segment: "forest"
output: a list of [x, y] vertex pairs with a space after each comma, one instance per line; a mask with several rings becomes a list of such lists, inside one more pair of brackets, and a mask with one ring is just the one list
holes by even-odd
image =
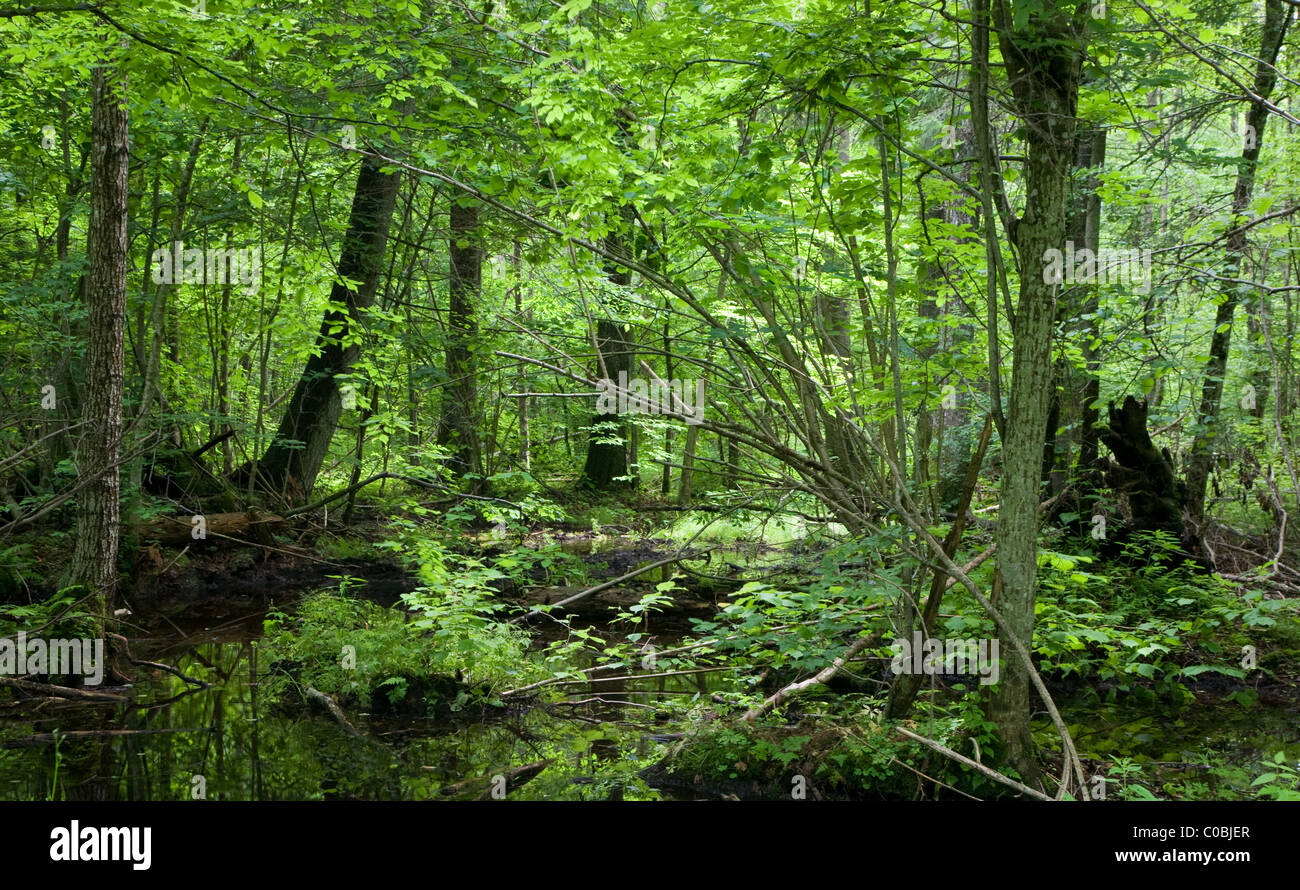
[[1297, 0], [349, 0], [0, 0], [0, 799], [16, 801], [415, 800], [1300, 801], [1300, 460], [1300, 228]]

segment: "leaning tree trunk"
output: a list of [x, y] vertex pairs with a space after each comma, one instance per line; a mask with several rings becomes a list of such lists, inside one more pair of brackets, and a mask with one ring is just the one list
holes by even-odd
[[240, 471], [254, 473], [256, 486], [289, 502], [307, 501], [335, 433], [343, 405], [338, 377], [347, 373], [360, 355], [360, 346], [349, 337], [351, 328], [374, 301], [401, 172], [383, 172], [379, 161], [367, 157], [361, 162], [348, 229], [341, 249], [338, 278], [360, 282], [356, 290], [336, 280], [316, 342], [317, 350], [307, 362], [271, 447], [254, 466]]
[[[1000, 583], [999, 605], [1008, 628], [1000, 633], [1002, 652], [1015, 652], [1008, 632], [1031, 648], [1035, 615], [1038, 519], [1043, 438], [1049, 414], [1051, 359], [1058, 284], [1048, 282], [1043, 274], [1046, 251], [1064, 247], [1067, 186], [1073, 155], [1076, 104], [1086, 32], [1086, 6], [1074, 15], [1050, 6], [1029, 13], [1027, 23], [1013, 24], [1009, 3], [995, 0], [999, 39], [1018, 113], [1025, 123], [1028, 157], [1025, 166], [1026, 206], [1014, 233], [1022, 265], [1019, 296], [1013, 323], [1013, 375], [1002, 451], [1004, 468], [997, 535], [997, 578]], [[998, 725], [1007, 760], [1031, 783], [1039, 775], [1029, 725], [1029, 672], [1018, 658], [1008, 657], [999, 689], [991, 701], [990, 718]]]
[[1196, 429], [1186, 473], [1186, 509], [1192, 522], [1199, 525], [1204, 517], [1206, 487], [1223, 426], [1219, 417], [1229, 352], [1233, 315], [1245, 289], [1238, 279], [1247, 244], [1245, 231], [1240, 224], [1242, 215], [1250, 205], [1265, 126], [1268, 119], [1268, 99], [1277, 80], [1275, 65], [1290, 19], [1290, 12], [1284, 0], [1266, 0], [1264, 24], [1254, 82], [1254, 95], [1246, 115], [1247, 129], [1233, 196], [1231, 226], [1227, 239], [1221, 299], [1216, 314], [1209, 358], [1204, 375]]
[[117, 579], [120, 480], [118, 468], [122, 434], [122, 404], [124, 384], [124, 326], [126, 307], [128, 184], [129, 155], [126, 77], [99, 65], [92, 74], [91, 201], [88, 235], [88, 351], [86, 396], [83, 405], [84, 430], [77, 450], [82, 488], [77, 495], [76, 540], [65, 584], [88, 586], [100, 599], [97, 614], [108, 615]]

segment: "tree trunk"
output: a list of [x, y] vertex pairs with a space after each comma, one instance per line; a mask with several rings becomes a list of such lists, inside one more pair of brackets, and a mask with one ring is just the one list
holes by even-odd
[[[1090, 515], [1097, 485], [1098, 430], [1099, 411], [1094, 407], [1099, 397], [1098, 361], [1092, 344], [1096, 337], [1097, 282], [1074, 282], [1063, 291], [1058, 316], [1065, 323], [1071, 339], [1079, 344], [1086, 365], [1082, 370], [1066, 357], [1058, 357], [1052, 406], [1048, 424], [1043, 476], [1049, 482], [1051, 495], [1059, 495], [1071, 486], [1071, 493], [1057, 502], [1050, 515], [1053, 522], [1064, 512]], [[1077, 250], [1088, 249], [1095, 257], [1099, 248], [1101, 209], [1097, 171], [1104, 159], [1105, 129], [1083, 129], [1076, 133], [1074, 166], [1081, 181], [1071, 194], [1067, 234]], [[1086, 526], [1086, 518], [1073, 524], [1077, 532]]]
[[1121, 409], [1117, 411], [1112, 401], [1109, 406], [1109, 424], [1102, 436], [1118, 462], [1118, 466], [1112, 467], [1107, 480], [1115, 490], [1128, 496], [1132, 530], [1160, 530], [1175, 535], [1193, 553], [1193, 538], [1183, 529], [1182, 506], [1185, 499], [1184, 486], [1177, 480], [1170, 454], [1154, 447], [1147, 428], [1148, 405], [1131, 397], [1126, 398]]
[[65, 584], [86, 586], [96, 593], [98, 615], [109, 614], [117, 578], [120, 480], [118, 467], [122, 433], [122, 404], [124, 383], [129, 151], [125, 76], [100, 65], [92, 73], [91, 204], [88, 234], [88, 337], [87, 381], [83, 415], [84, 427], [78, 450], [80, 481], [86, 483], [77, 496], [76, 540]]
[[697, 446], [699, 426], [695, 425], [690, 425], [687, 430], [683, 458], [682, 468], [677, 498], [677, 504], [682, 507], [691, 504], [695, 454]]
[[[627, 424], [618, 419], [618, 414], [595, 414], [582, 478], [584, 484], [598, 490], [635, 486], [626, 479], [629, 473], [628, 458], [629, 431]], [[597, 324], [596, 347], [597, 351], [596, 376], [619, 384], [621, 371], [630, 379], [633, 375], [634, 346], [629, 333], [623, 326], [608, 318], [601, 318]], [[607, 267], [608, 279], [615, 285], [626, 287], [631, 284], [631, 273], [612, 264]], [[621, 253], [627, 250], [627, 240], [621, 232], [609, 236], [605, 242], [612, 252]], [[628, 213], [620, 215], [623, 223], [628, 222]]]
[[1232, 201], [1232, 215], [1226, 247], [1221, 300], [1216, 313], [1209, 359], [1205, 371], [1195, 433], [1186, 475], [1186, 510], [1193, 523], [1199, 525], [1204, 517], [1206, 488], [1221, 430], [1219, 414], [1229, 353], [1233, 315], [1247, 288], [1237, 282], [1247, 244], [1245, 231], [1240, 228], [1241, 216], [1251, 204], [1258, 161], [1268, 116], [1267, 100], [1278, 78], [1274, 68], [1290, 19], [1290, 12], [1283, 0], [1266, 0], [1260, 50], [1254, 81], [1255, 98], [1251, 101], [1246, 117], [1247, 128]]
[[449, 326], [446, 350], [446, 370], [449, 380], [443, 403], [438, 443], [451, 451], [449, 464], [458, 474], [475, 476], [474, 490], [481, 488], [483, 468], [481, 448], [478, 432], [478, 401], [476, 367], [471, 343], [477, 334], [476, 305], [480, 295], [483, 252], [478, 223], [479, 207], [463, 204], [453, 197], [450, 210], [449, 251]]
[[361, 162], [348, 228], [340, 254], [338, 277], [361, 283], [355, 290], [336, 281], [316, 342], [317, 352], [307, 361], [273, 443], [257, 463], [240, 471], [254, 473], [256, 486], [291, 503], [308, 500], [335, 431], [343, 407], [338, 377], [349, 371], [361, 352], [358, 343], [347, 343], [351, 328], [372, 303], [376, 291], [401, 172], [382, 172], [380, 163], [368, 157]]
[[[627, 486], [628, 468], [628, 433], [627, 424], [618, 419], [618, 415], [596, 414], [594, 418], [583, 474], [584, 483], [598, 490]], [[597, 347], [599, 354], [597, 377], [609, 378], [617, 386], [621, 372], [632, 377], [633, 347], [624, 328], [612, 320], [600, 319], [597, 325]]]
[[[1064, 247], [1068, 177], [1072, 161], [1078, 86], [1085, 43], [1087, 6], [1074, 16], [1050, 6], [1029, 12], [1028, 21], [1013, 26], [1010, 8], [1004, 0], [995, 0], [999, 39], [1019, 116], [1025, 122], [1028, 157], [1025, 164], [1026, 208], [1013, 233], [1022, 264], [1018, 303], [1013, 321], [1013, 374], [1003, 450], [1002, 496], [997, 533], [999, 605], [1010, 631], [1031, 648], [1036, 590], [1038, 516], [1043, 438], [1049, 412], [1051, 362], [1058, 284], [1044, 280], [1045, 252]], [[1029, 731], [1029, 674], [1018, 658], [1008, 656], [999, 689], [992, 699], [990, 717], [998, 726], [1006, 758], [1032, 785], [1039, 772]], [[1005, 631], [999, 644], [1004, 653], [1015, 651]]]

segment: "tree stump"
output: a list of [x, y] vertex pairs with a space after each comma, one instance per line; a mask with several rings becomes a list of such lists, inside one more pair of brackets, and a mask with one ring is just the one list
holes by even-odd
[[1128, 497], [1132, 530], [1166, 531], [1178, 538], [1189, 553], [1199, 552], [1196, 535], [1184, 520], [1185, 486], [1176, 474], [1170, 452], [1153, 445], [1148, 429], [1148, 403], [1128, 396], [1119, 410], [1112, 401], [1108, 405], [1108, 424], [1101, 437], [1115, 458], [1106, 475], [1106, 481], [1115, 491]]

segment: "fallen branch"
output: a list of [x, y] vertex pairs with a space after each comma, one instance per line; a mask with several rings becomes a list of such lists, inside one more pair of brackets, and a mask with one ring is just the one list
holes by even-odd
[[896, 726], [892, 728], [904, 736], [982, 773], [992, 779], [1015, 789], [1036, 799], [1051, 802], [1052, 798], [956, 752], [939, 743], [910, 731], [900, 726]]
[[23, 691], [77, 701], [101, 703], [115, 703], [128, 701], [127, 697], [120, 694], [89, 691], [82, 689], [0, 676], [0, 686], [5, 686]]
[[124, 636], [113, 633], [107, 633], [106, 637], [113, 639], [121, 644], [125, 655], [129, 663], [133, 665], [146, 667], [170, 673], [188, 683], [207, 690], [211, 686], [206, 682], [189, 677], [177, 669], [168, 665], [151, 661], [135, 659], [130, 653], [128, 640]]
[[503, 773], [489, 778], [477, 777], [461, 781], [441, 788], [438, 793], [443, 796], [455, 796], [483, 790], [478, 794], [477, 800], [492, 799], [492, 793], [499, 780], [504, 780], [506, 793], [525, 784], [543, 771], [552, 761], [547, 759], [510, 769]]
[[801, 691], [812, 686], [826, 683], [840, 672], [846, 663], [862, 650], [879, 644], [883, 634], [874, 631], [871, 635], [857, 639], [846, 652], [834, 660], [829, 666], [810, 678], [787, 685], [765, 700], [762, 704], [748, 710], [741, 718], [750, 724], [759, 717], [767, 713]]
[[360, 738], [364, 737], [362, 733], [349, 722], [344, 712], [333, 698], [309, 685], [305, 691], [308, 700], [322, 707], [332, 715], [337, 722], [354, 736]]
[[[272, 531], [282, 531], [288, 527], [285, 518], [254, 508], [244, 512], [197, 514], [203, 516], [205, 536], [228, 538], [245, 542], [241, 535], [249, 535], [257, 543], [270, 543], [274, 540], [271, 536]], [[196, 540], [191, 517], [159, 517], [141, 525], [140, 540], [152, 540], [162, 544], [177, 545], [191, 543]]]
[[84, 739], [185, 732], [212, 732], [211, 728], [167, 728], [99, 730], [61, 731], [57, 733], [42, 733], [18, 739], [7, 740], [2, 744], [5, 749], [25, 748]]
[[[613, 579], [573, 595], [551, 605], [552, 609], [562, 607], [610, 588], [618, 584], [662, 566], [678, 562], [689, 557], [686, 553], [657, 561]], [[511, 619], [509, 623], [514, 624], [524, 621], [533, 613], [529, 612]]]
[[[647, 565], [624, 575], [588, 589], [551, 605], [551, 608], [561, 607], [604, 590], [656, 568], [690, 558], [689, 548], [700, 535], [714, 523], [710, 522], [705, 524], [680, 547], [677, 555]], [[515, 624], [524, 620], [532, 613], [526, 613], [513, 619], [508, 623]], [[731, 512], [741, 508], [736, 506]]]

